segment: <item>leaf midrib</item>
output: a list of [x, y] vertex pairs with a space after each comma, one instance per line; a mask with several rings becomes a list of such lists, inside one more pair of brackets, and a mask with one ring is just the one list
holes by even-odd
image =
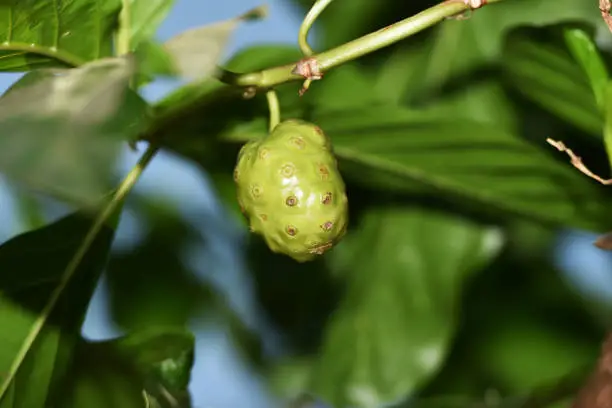
[[427, 186], [444, 191], [448, 191], [456, 195], [461, 196], [470, 200], [475, 200], [481, 203], [490, 205], [495, 208], [501, 209], [511, 213], [528, 215], [546, 219], [553, 222], [559, 222], [558, 217], [552, 217], [540, 212], [535, 212], [526, 208], [517, 208], [495, 199], [495, 196], [490, 195], [478, 189], [473, 189], [468, 192], [462, 188], [457, 186], [452, 182], [447, 181], [436, 176], [425, 172], [386, 160], [378, 158], [375, 154], [371, 154], [346, 147], [335, 147], [335, 154], [340, 158], [401, 176], [412, 180]]

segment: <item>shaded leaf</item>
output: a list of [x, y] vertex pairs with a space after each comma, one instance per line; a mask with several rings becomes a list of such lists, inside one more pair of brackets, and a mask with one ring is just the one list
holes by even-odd
[[501, 245], [499, 231], [482, 227], [463, 219], [446, 214], [417, 209], [393, 208], [377, 208], [366, 213], [359, 226], [359, 230], [347, 236], [330, 255], [334, 269], [348, 280], [347, 289], [343, 299], [327, 326], [322, 349], [313, 366], [310, 379], [310, 390], [339, 408], [350, 407], [374, 407], [406, 398], [435, 373], [445, 359], [446, 351], [455, 329], [459, 296], [463, 281], [497, 254]]
[[243, 21], [262, 18], [267, 14], [267, 7], [261, 6], [238, 17], [209, 25], [184, 31], [164, 43], [164, 48], [171, 56], [178, 75], [194, 80], [203, 79], [211, 76], [216, 72], [218, 62], [222, 58], [225, 45], [236, 28]]
[[[545, 324], [541, 319], [527, 313], [505, 313], [501, 310], [495, 322], [504, 321], [503, 326], [489, 321], [487, 332], [482, 334], [483, 341], [476, 340], [474, 358], [480, 361], [480, 365], [488, 367], [487, 371], [499, 381], [509, 393], [523, 393], [550, 383], [561, 377], [566, 376], [587, 366], [597, 355], [597, 350], [590, 341], [572, 331], [555, 326], [551, 323]], [[521, 352], [517, 353], [519, 347]]]
[[134, 333], [117, 339], [99, 342], [82, 342], [77, 349], [70, 378], [64, 386], [66, 392], [62, 399], [62, 407], [75, 408], [87, 407], [96, 408], [114, 407], [119, 408], [163, 407], [170, 408], [190, 406], [190, 397], [187, 389], [194, 357], [194, 336], [186, 330], [158, 328]]
[[588, 81], [580, 68], [571, 58], [568, 54], [558, 47], [542, 42], [535, 41], [533, 33], [518, 33], [508, 39], [504, 52], [504, 63], [503, 67], [507, 78], [514, 89], [556, 115], [591, 135], [601, 136], [603, 124], [603, 119]]
[[[378, 88], [388, 93], [390, 97], [397, 99], [403, 96], [409, 98], [422, 91], [436, 89], [448, 82], [463, 81], [462, 77], [475, 70], [492, 65], [502, 59], [504, 38], [510, 30], [518, 26], [541, 26], [562, 21], [597, 21], [597, 14], [593, 13], [591, 4], [569, 0], [515, 0], [488, 5], [471, 13], [467, 19], [445, 21], [432, 29], [432, 36], [410, 44], [398, 45], [381, 67], [378, 76]], [[411, 6], [405, 5], [402, 10]]]
[[[61, 384], [70, 373], [69, 368], [75, 344], [80, 338], [80, 330], [88, 305], [105, 262], [112, 241], [117, 220], [103, 228], [73, 276], [64, 289], [50, 315], [46, 309], [54, 292], [61, 284], [67, 265], [81, 244], [92, 223], [91, 219], [80, 214], [73, 214], [45, 227], [18, 236], [0, 246], [0, 266], [2, 270], [0, 277], [0, 324], [4, 329], [0, 338], [0, 369], [2, 385], [8, 387], [6, 393], [0, 396], [0, 408], [43, 408], [51, 406], [61, 392]], [[34, 329], [40, 324], [44, 325], [38, 334]], [[8, 377], [16, 369], [15, 378]], [[21, 352], [28, 351], [23, 360]], [[37, 387], [31, 386], [33, 380]]]
[[[607, 219], [605, 190], [563, 162], [558, 161], [550, 154], [498, 126], [469, 120], [457, 121], [451, 117], [393, 106], [380, 105], [362, 109], [313, 113], [313, 119], [331, 138], [341, 171], [348, 182], [378, 190], [431, 192], [479, 205], [481, 211], [492, 210], [521, 215], [548, 223], [569, 224], [598, 231], [607, 228], [601, 221]], [[262, 137], [266, 133], [265, 122], [252, 122], [238, 131], [228, 131], [223, 137], [242, 141]]]
[[502, 56], [503, 41], [505, 36], [512, 28], [525, 25], [532, 26], [543, 26], [564, 21], [577, 21], [592, 22], [599, 21], [599, 16], [593, 12], [593, 6], [585, 2], [576, 2], [572, 0], [515, 0], [486, 6], [474, 12], [468, 20], [448, 21], [438, 27], [440, 31], [445, 32], [446, 43], [438, 43], [430, 55], [432, 60], [438, 59], [436, 64], [432, 61], [431, 66], [435, 66], [438, 72], [428, 72], [433, 77], [439, 77], [449, 70], [458, 73], [495, 60]]
[[97, 59], [110, 56], [112, 52], [112, 36], [120, 6], [120, 0], [57, 0], [53, 1], [47, 0], [37, 1], [1, 0], [0, 5], [0, 21], [5, 22], [0, 28], [0, 71], [14, 72], [49, 67], [76, 66]]
[[75, 69], [38, 71], [28, 74], [0, 99], [0, 122], [3, 132], [0, 136], [0, 171], [32, 189], [80, 204], [89, 205], [95, 204], [110, 188], [108, 184], [113, 165], [123, 141], [134, 139], [147, 125], [148, 106], [138, 95], [128, 89], [128, 83], [132, 70], [130, 60], [118, 59], [99, 60]]

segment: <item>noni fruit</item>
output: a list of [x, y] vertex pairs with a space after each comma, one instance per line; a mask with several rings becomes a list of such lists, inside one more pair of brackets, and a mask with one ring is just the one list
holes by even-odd
[[337, 168], [336, 160], [332, 152], [330, 141], [318, 126], [299, 120], [287, 120], [276, 126], [264, 140], [248, 142], [240, 151], [234, 173], [239, 205], [249, 223], [251, 231], [262, 235], [270, 249], [274, 252], [286, 254], [299, 262], [309, 261], [333, 247], [345, 234], [348, 221], [348, 208], [345, 185]]

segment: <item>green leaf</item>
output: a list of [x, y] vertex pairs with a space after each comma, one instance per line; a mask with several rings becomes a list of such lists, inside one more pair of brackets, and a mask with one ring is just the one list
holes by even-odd
[[142, 86], [154, 80], [156, 76], [174, 77], [174, 66], [171, 57], [164, 49], [162, 44], [152, 40], [144, 40], [139, 43], [134, 52], [134, 57], [137, 62], [137, 67], [138, 71], [136, 75], [136, 83], [138, 87]]
[[[0, 398], [0, 408], [44, 408], [50, 406], [61, 391], [61, 383], [70, 374], [69, 369], [74, 347], [80, 336], [80, 329], [92, 295], [105, 263], [113, 238], [117, 220], [105, 225], [67, 285], [61, 293], [54, 308], [50, 311], [46, 309], [62, 282], [68, 264], [81, 244], [92, 223], [90, 218], [77, 213], [66, 217], [43, 228], [20, 235], [0, 246], [0, 263], [2, 270], [0, 277], [0, 326], [4, 328], [0, 343], [0, 368], [2, 387], [9, 387]], [[37, 387], [31, 386], [33, 380]]]
[[114, 407], [118, 408], [165, 407], [190, 407], [190, 397], [187, 389], [194, 358], [194, 336], [186, 330], [157, 328], [131, 334], [117, 339], [100, 342], [82, 342], [77, 349], [69, 380], [64, 385], [65, 392], [60, 406], [68, 408], [101, 408]]
[[568, 0], [514, 0], [489, 5], [470, 13], [468, 19], [446, 21], [433, 29], [433, 35], [427, 40], [420, 39], [409, 45], [397, 47], [381, 68], [378, 75], [378, 89], [388, 92], [390, 97], [397, 99], [403, 96], [413, 96], [421, 91], [435, 89], [448, 82], [464, 80], [463, 75], [472, 74], [474, 70], [496, 64], [502, 57], [504, 39], [510, 30], [518, 26], [541, 26], [567, 20], [577, 21], [597, 21], [598, 16], [587, 3]]
[[77, 66], [89, 61], [110, 56], [112, 52], [112, 36], [120, 6], [120, 0], [53, 0], [26, 1], [16, 0], [1, 0], [0, 5], [0, 21], [4, 22], [0, 28], [0, 71], [11, 72], [27, 71], [32, 69], [50, 67]]
[[565, 41], [570, 51], [587, 76], [599, 107], [603, 108], [605, 95], [605, 89], [609, 76], [604, 60], [599, 52], [592, 36], [583, 29], [577, 28], [566, 28], [564, 32]]
[[603, 104], [605, 119], [605, 123], [603, 133], [603, 140], [609, 163], [612, 167], [612, 81], [608, 81], [604, 88], [604, 99]]
[[[585, 367], [597, 358], [597, 351], [592, 342], [570, 330], [555, 326], [531, 314], [509, 313], [498, 310], [502, 314], [494, 321], [487, 325], [487, 330], [479, 338], [487, 341], [479, 341], [475, 338], [474, 351], [474, 362], [478, 361], [480, 365], [487, 367], [487, 371], [501, 382], [509, 393], [523, 393], [553, 382], [561, 377], [566, 376]], [[516, 353], [518, 347], [522, 352]], [[498, 324], [501, 320], [505, 324]]]
[[[321, 127], [332, 140], [341, 172], [348, 182], [378, 190], [406, 192], [427, 192], [444, 195], [450, 198], [477, 205], [479, 211], [494, 211], [525, 216], [542, 222], [576, 226], [597, 231], [605, 230], [602, 220], [608, 219], [607, 200], [604, 189], [585, 177], [565, 162], [557, 161], [554, 150], [542, 151], [549, 148], [543, 139], [539, 148], [497, 125], [468, 120], [458, 120], [432, 112], [408, 109], [396, 106], [379, 105], [361, 109], [315, 112], [312, 121]], [[223, 133], [222, 137], [241, 141], [263, 137], [266, 131], [264, 120]]]
[[546, 109], [591, 135], [600, 137], [602, 132], [603, 118], [588, 81], [580, 68], [564, 50], [544, 42], [536, 41], [533, 33], [518, 33], [509, 38], [504, 51], [503, 67], [508, 81], [516, 90]]
[[114, 163], [122, 143], [127, 140], [133, 140], [147, 125], [148, 106], [140, 97], [128, 89], [128, 82], [133, 70], [130, 62], [122, 58], [98, 60], [79, 68], [63, 70], [41, 70], [28, 74], [0, 99], [0, 127], [4, 130], [0, 136], [0, 171], [17, 181], [37, 191], [85, 206], [94, 205], [110, 188], [109, 183]]
[[171, 57], [176, 71], [178, 75], [193, 80], [201, 80], [212, 76], [217, 70], [217, 65], [222, 57], [225, 45], [229, 40], [234, 31], [241, 22], [251, 20], [263, 18], [267, 13], [267, 7], [260, 6], [238, 17], [205, 26], [187, 30], [173, 37], [164, 44], [164, 48]]
[[327, 326], [322, 348], [312, 369], [310, 380], [310, 390], [339, 408], [349, 407], [370, 408], [404, 399], [426, 382], [439, 368], [443, 362], [455, 330], [458, 304], [463, 281], [496, 256], [502, 245], [499, 230], [485, 228], [462, 218], [429, 210], [385, 207], [369, 210], [359, 224], [359, 229], [346, 237], [330, 255], [333, 269], [348, 280], [345, 296]]
[[124, 3], [124, 7], [129, 7], [130, 25], [130, 49], [135, 49], [144, 41], [152, 39], [158, 27], [172, 8], [174, 4], [174, 0], [130, 0]]
[[[569, 0], [514, 0], [488, 6], [475, 11], [467, 21], [460, 20], [446, 22], [438, 28], [444, 34], [446, 41], [442, 44], [438, 43], [430, 57], [438, 63], [431, 62], [431, 66], [437, 67], [437, 72], [429, 73], [434, 77], [438, 77], [444, 72], [452, 69], [455, 73], [464, 72], [477, 66], [494, 61], [502, 56], [503, 43], [505, 35], [513, 28], [519, 26], [543, 26], [563, 21], [578, 21], [593, 22], [598, 21], [599, 17], [592, 9], [591, 4]], [[453, 61], [449, 65], [440, 61]]]

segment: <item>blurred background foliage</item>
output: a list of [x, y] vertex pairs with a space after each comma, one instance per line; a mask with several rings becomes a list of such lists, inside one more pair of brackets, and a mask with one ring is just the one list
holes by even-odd
[[[477, 10], [468, 20], [450, 21], [333, 71], [299, 100], [295, 84], [281, 85], [279, 89], [283, 118], [298, 116], [317, 122], [333, 139], [348, 183], [352, 225], [346, 240], [322, 259], [305, 265], [271, 253], [256, 236], [248, 236], [235, 204], [231, 170], [241, 141], [264, 135], [268, 111], [262, 96], [246, 101], [212, 98], [201, 106], [208, 119], [193, 116], [181, 122], [167, 143], [170, 149], [199, 163], [213, 184], [225, 209], [222, 221], [206, 225], [208, 240], [226, 236], [249, 267], [256, 301], [272, 329], [244, 328], [234, 330], [236, 344], [244, 346], [246, 359], [269, 378], [276, 393], [310, 406], [304, 395], [315, 395], [336, 406], [372, 407], [393, 402], [399, 406], [523, 406], [525, 396], [574, 376], [550, 406], [568, 406], [571, 396], [598, 355], [601, 339], [609, 324], [610, 307], [584, 297], [563, 278], [552, 258], [557, 235], [567, 226], [602, 232], [611, 227], [610, 192], [575, 172], [564, 157], [544, 144], [545, 137], [565, 140], [599, 173], [607, 174], [608, 163], [601, 142], [603, 119], [586, 74], [571, 54], [562, 33], [574, 26], [593, 36], [609, 64], [610, 35], [603, 29], [595, 3], [545, 0], [516, 0]], [[149, 228], [137, 248], [112, 256], [107, 273], [115, 319], [125, 328], [182, 322], [213, 303], [215, 290], [196, 280], [179, 255], [188, 242], [201, 239], [190, 225], [169, 208], [140, 202], [133, 208]], [[337, 1], [327, 9], [316, 26], [316, 48], [323, 51], [430, 7], [434, 2]], [[240, 51], [226, 66], [240, 72], [295, 61], [299, 54], [295, 47], [264, 44]], [[362, 166], [369, 156], [407, 166], [396, 173], [383, 165]], [[430, 183], [408, 183], [402, 173], [416, 167]], [[297, 13], [304, 13], [312, 1], [295, 1]], [[173, 104], [172, 96], [160, 106]]]
[[[571, 227], [599, 233], [612, 229], [612, 191], [582, 176], [569, 165], [567, 158], [544, 143], [547, 137], [564, 140], [599, 174], [608, 174], [609, 165], [602, 142], [605, 119], [588, 75], [567, 46], [567, 28], [581, 29], [595, 40], [607, 67], [612, 61], [612, 36], [602, 24], [596, 2], [561, 0], [510, 0], [476, 11], [467, 20], [451, 20], [331, 72], [300, 100], [295, 82], [278, 87], [284, 119], [298, 116], [319, 124], [332, 138], [348, 188], [351, 216], [351, 231], [338, 247], [315, 262], [300, 264], [269, 251], [258, 237], [249, 235], [235, 203], [232, 170], [241, 143], [266, 134], [267, 106], [262, 95], [247, 101], [212, 90], [164, 135], [167, 150], [200, 167], [202, 177], [213, 185], [220, 216], [205, 210], [185, 217], [177, 205], [157, 197], [130, 196], [125, 216], [140, 226], [135, 244], [114, 248], [104, 274], [113, 320], [124, 331], [189, 324], [195, 319], [228, 327], [233, 342], [256, 374], [266, 377], [274, 393], [302, 408], [311, 407], [310, 395], [334, 406], [368, 408], [390, 404], [399, 407], [522, 407], [534, 402], [528, 398], [553, 386], [553, 398], [536, 406], [566, 406], [596, 358], [611, 315], [611, 303], [584, 296], [561, 274], [553, 253], [559, 236]], [[431, 1], [335, 0], [315, 27], [315, 49], [330, 48], [419, 12], [436, 3]], [[263, 43], [233, 55], [226, 67], [243, 72], [298, 60], [297, 47]], [[156, 105], [158, 113], [197, 98], [192, 88], [183, 88]], [[22, 214], [33, 227], [41, 222], [26, 195], [21, 196]], [[301, 16], [313, 1], [288, 0]], [[239, 279], [225, 276], [240, 268], [249, 274]]]

